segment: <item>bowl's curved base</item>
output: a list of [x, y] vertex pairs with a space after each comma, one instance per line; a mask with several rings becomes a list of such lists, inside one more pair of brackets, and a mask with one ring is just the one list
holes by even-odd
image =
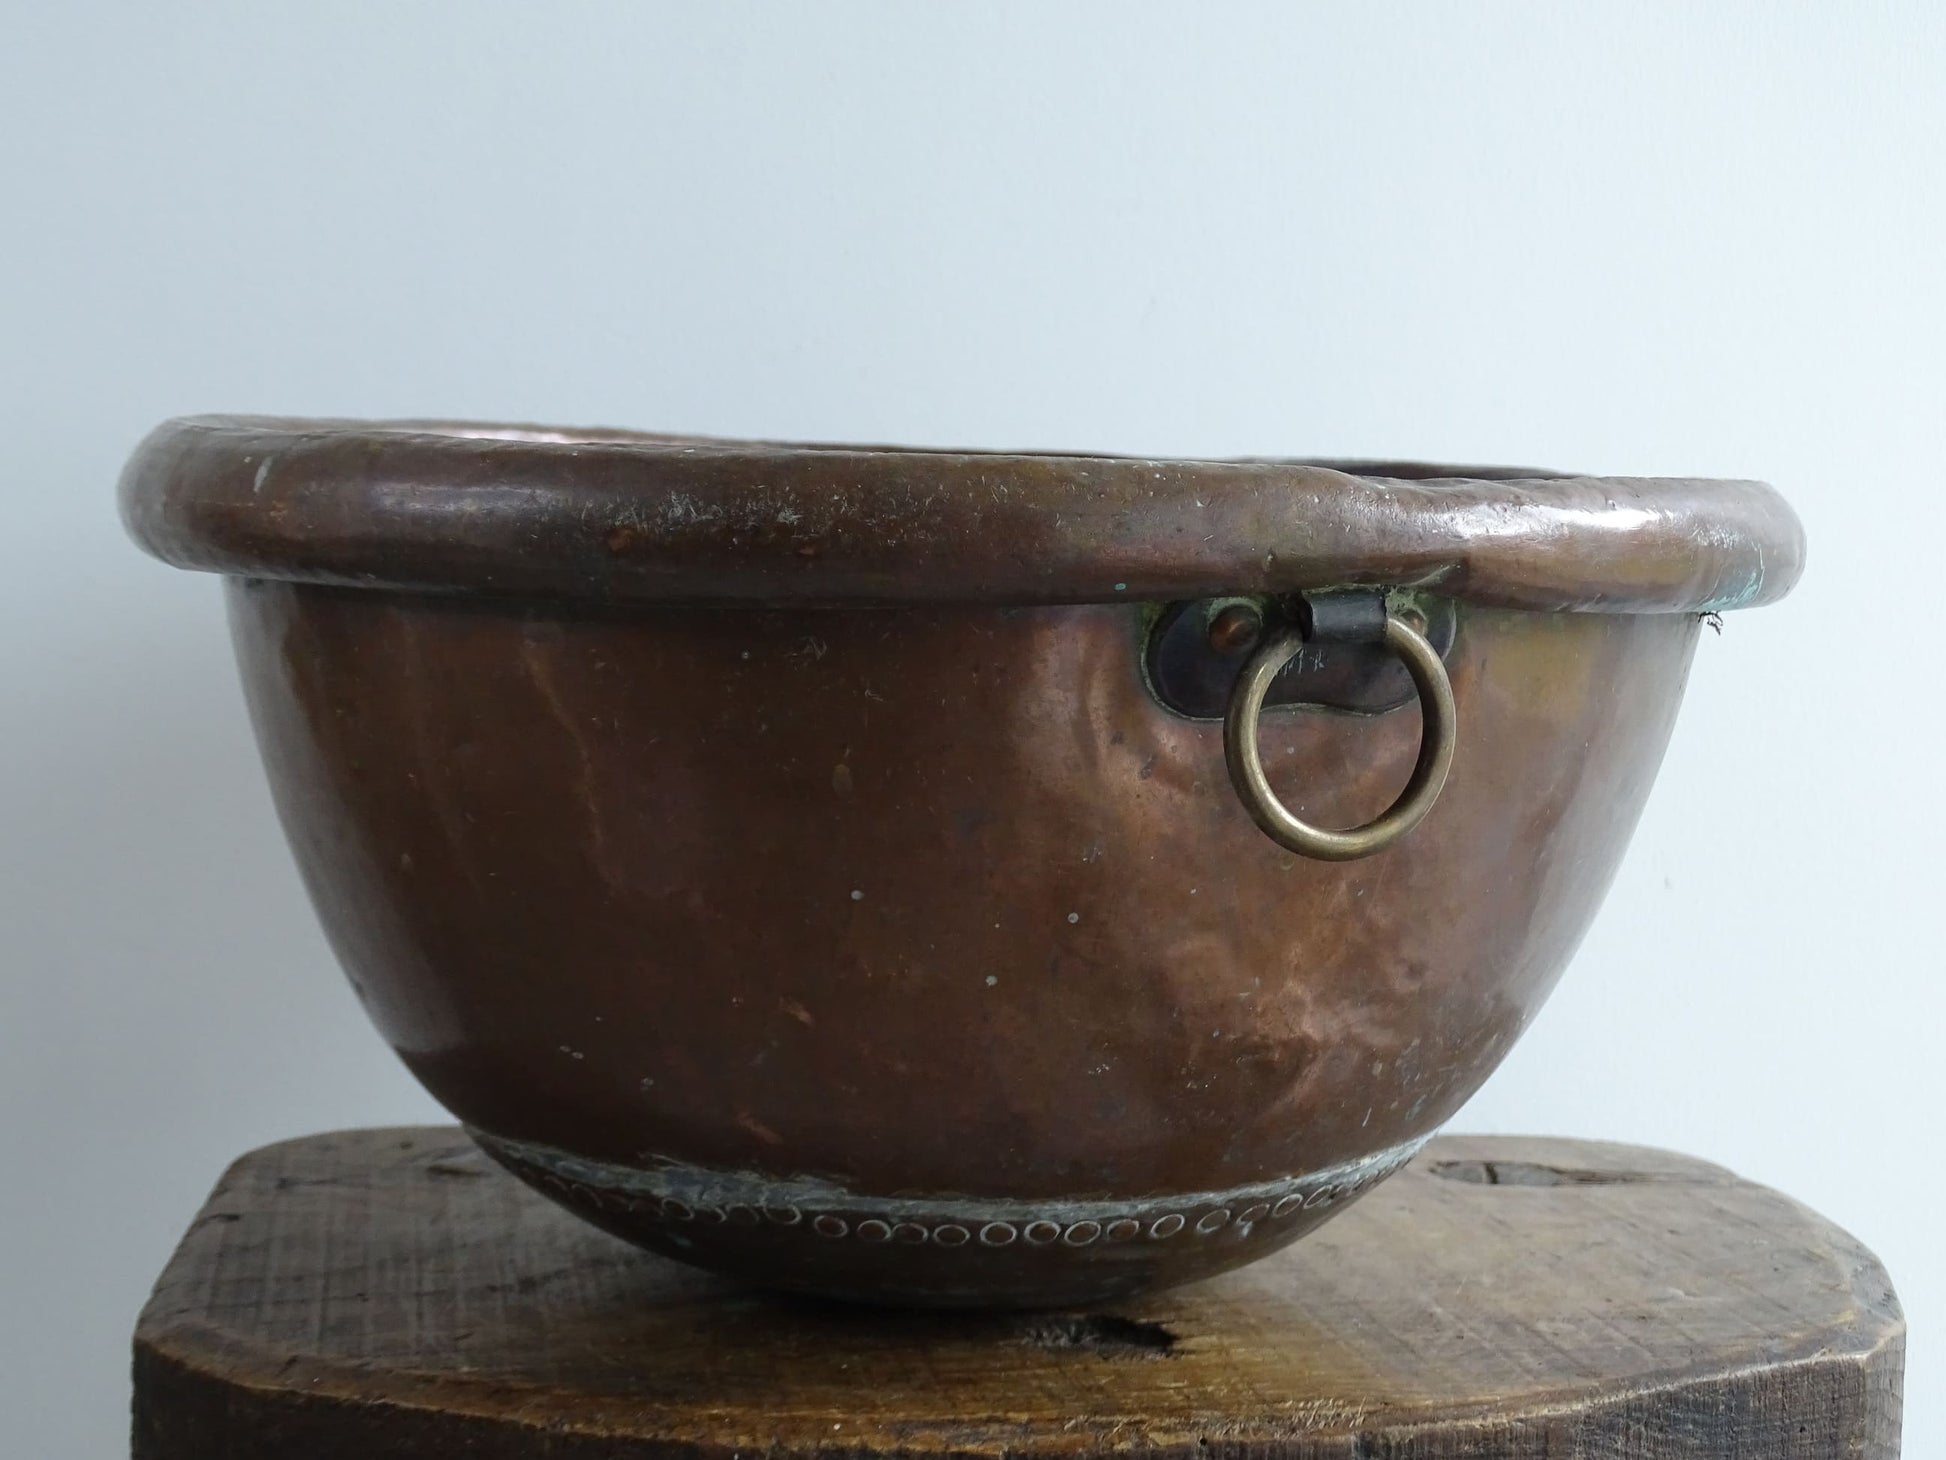
[[583, 1219], [644, 1248], [762, 1286], [841, 1300], [911, 1307], [1038, 1308], [1104, 1301], [1215, 1274], [1267, 1255], [1315, 1227], [1412, 1158], [1430, 1134], [1339, 1165], [1225, 1190], [1115, 1198], [980, 1198], [946, 1194], [879, 1196], [855, 1192], [829, 1180], [710, 1169], [664, 1160], [643, 1167], [602, 1161], [468, 1127], [477, 1144], [510, 1172]]

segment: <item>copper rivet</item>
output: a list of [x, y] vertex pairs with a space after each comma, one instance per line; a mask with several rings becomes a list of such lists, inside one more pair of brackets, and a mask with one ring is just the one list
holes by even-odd
[[1253, 605], [1236, 603], [1225, 607], [1212, 617], [1207, 627], [1206, 636], [1210, 648], [1219, 655], [1233, 657], [1246, 653], [1257, 645], [1263, 633], [1263, 621], [1260, 611]]

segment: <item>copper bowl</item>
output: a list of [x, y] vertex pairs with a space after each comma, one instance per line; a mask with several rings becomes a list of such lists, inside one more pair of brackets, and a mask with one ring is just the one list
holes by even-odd
[[[791, 446], [525, 428], [212, 417], [168, 422], [137, 450], [121, 486], [131, 532], [167, 562], [226, 574], [240, 666], [281, 818], [326, 930], [370, 1016], [417, 1076], [503, 1164], [574, 1212], [644, 1247], [772, 1286], [906, 1304], [1039, 1305], [1098, 1299], [1223, 1271], [1299, 1237], [1405, 1161], [1494, 1069], [1557, 978], [1609, 883], [1663, 754], [1703, 615], [1781, 597], [1800, 571], [1801, 530], [1761, 483], [1617, 479], [1375, 463], [1223, 462]], [[1364, 824], [1408, 782], [1408, 802], [1369, 844], [1308, 843], [1290, 827]]]

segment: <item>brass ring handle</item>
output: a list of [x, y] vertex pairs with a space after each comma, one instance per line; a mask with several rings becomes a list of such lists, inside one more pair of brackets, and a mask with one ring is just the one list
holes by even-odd
[[1233, 687], [1224, 721], [1225, 758], [1235, 790], [1255, 823], [1274, 841], [1289, 850], [1316, 859], [1337, 862], [1355, 860], [1383, 851], [1413, 829], [1428, 814], [1441, 792], [1453, 759], [1456, 737], [1456, 710], [1450, 682], [1439, 654], [1422, 634], [1388, 611], [1384, 625], [1384, 642], [1405, 665], [1416, 687], [1423, 718], [1419, 755], [1405, 788], [1389, 808], [1366, 825], [1343, 831], [1319, 829], [1294, 816], [1277, 798], [1268, 781], [1258, 746], [1258, 727], [1265, 696], [1275, 676], [1306, 642], [1295, 627], [1272, 636], [1255, 651]]

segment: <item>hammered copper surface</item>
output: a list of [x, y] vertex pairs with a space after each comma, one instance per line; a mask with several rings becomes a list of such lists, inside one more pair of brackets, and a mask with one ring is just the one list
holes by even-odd
[[[1523, 613], [1462, 604], [1449, 666], [1461, 717], [1456, 770], [1431, 818], [1387, 854], [1336, 866], [1283, 854], [1253, 828], [1225, 781], [1220, 725], [1172, 716], [1145, 689], [1137, 605], [806, 609], [528, 603], [233, 580], [231, 604], [245, 682], [282, 817], [331, 939], [377, 1025], [441, 1102], [482, 1131], [628, 1167], [671, 1161], [721, 1170], [826, 1179], [856, 1194], [1131, 1200], [1281, 1179], [1395, 1147], [1438, 1127], [1492, 1070], [1555, 981], [1607, 885], [1662, 756], [1699, 626], [1693, 615]], [[1264, 716], [1263, 755], [1291, 808], [1328, 826], [1369, 818], [1402, 784], [1417, 752], [1418, 718], [1409, 708], [1372, 718], [1290, 711]], [[911, 1300], [980, 1288], [1023, 1302], [1015, 1271], [989, 1250], [921, 1247], [880, 1279], [857, 1243], [686, 1226], [681, 1255], [775, 1282]], [[1280, 1246], [1296, 1229], [1261, 1221], [1220, 1243], [1097, 1244], [1060, 1253], [1061, 1296], [1195, 1276]], [[666, 1247], [664, 1224], [557, 1190], [603, 1224]]]

